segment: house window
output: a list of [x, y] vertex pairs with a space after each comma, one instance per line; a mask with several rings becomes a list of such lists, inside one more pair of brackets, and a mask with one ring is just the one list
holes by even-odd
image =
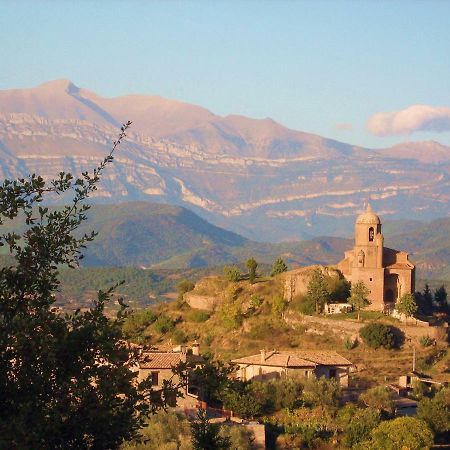
[[373, 242], [374, 240], [374, 229], [375, 228], [371, 227], [369, 229], [369, 242]]
[[370, 281], [373, 281], [373, 278], [370, 278]]
[[329, 377], [330, 379], [335, 378], [336, 378], [336, 369], [330, 369], [329, 372]]
[[159, 372], [151, 372], [151, 380], [152, 386], [157, 386], [159, 383]]

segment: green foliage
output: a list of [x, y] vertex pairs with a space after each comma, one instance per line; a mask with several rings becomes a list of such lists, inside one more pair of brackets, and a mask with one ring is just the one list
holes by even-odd
[[362, 445], [364, 449], [377, 450], [381, 449], [386, 450], [424, 450], [429, 448], [433, 443], [433, 435], [425, 421], [412, 417], [402, 417], [382, 422], [371, 432], [371, 439]]
[[134, 312], [126, 317], [122, 326], [122, 330], [126, 338], [131, 340], [135, 342], [139, 341], [140, 344], [142, 336], [145, 329], [153, 323], [154, 323], [158, 316], [150, 309], [145, 309]]
[[330, 302], [347, 302], [350, 295], [351, 285], [345, 278], [329, 277], [328, 282], [328, 289], [330, 293]]
[[219, 312], [219, 316], [221, 320], [223, 326], [228, 330], [232, 330], [237, 328], [241, 326], [243, 321], [243, 317], [240, 304], [237, 301], [230, 298], [226, 300], [223, 304]]
[[291, 303], [291, 307], [295, 309], [301, 313], [307, 315], [313, 315], [316, 310], [316, 303], [314, 299], [308, 295], [301, 295], [301, 294], [294, 297]]
[[151, 449], [166, 450], [192, 450], [190, 431], [190, 425], [185, 416], [169, 411], [159, 411], [158, 413], [149, 417], [146, 423], [146, 427], [142, 431], [141, 439], [124, 443], [119, 450], [147, 450]]
[[157, 332], [161, 334], [165, 334], [171, 331], [175, 328], [175, 324], [173, 320], [169, 317], [163, 314], [161, 314], [156, 320], [154, 323], [154, 327]]
[[252, 419], [259, 416], [263, 413], [265, 404], [267, 399], [262, 388], [259, 393], [252, 382], [242, 383], [237, 382], [232, 384], [222, 392], [221, 397], [225, 408], [232, 410], [235, 415], [241, 418]]
[[381, 420], [379, 412], [370, 408], [364, 409], [357, 409], [352, 416], [345, 431], [345, 443], [348, 448], [351, 448], [360, 443], [368, 439], [372, 430], [378, 426]]
[[273, 315], [278, 318], [283, 318], [286, 310], [288, 306], [288, 302], [283, 296], [279, 295], [276, 295], [272, 300], [271, 306], [272, 312]]
[[234, 266], [226, 266], [224, 269], [224, 275], [228, 281], [235, 282], [241, 281], [242, 275], [238, 267]]
[[417, 312], [418, 306], [414, 296], [410, 293], [407, 293], [402, 296], [396, 304], [396, 308], [399, 313], [403, 314], [407, 317], [411, 317], [412, 316]]
[[447, 294], [444, 284], [437, 289], [435, 290], [434, 297], [435, 302], [442, 308], [443, 307], [447, 304]]
[[427, 335], [419, 337], [419, 341], [422, 347], [428, 347], [434, 344], [435, 342], [435, 340], [429, 336]]
[[289, 269], [288, 268], [284, 261], [281, 257], [278, 257], [273, 264], [271, 274], [272, 277], [287, 271]]
[[446, 388], [438, 392], [433, 399], [424, 397], [418, 404], [417, 413], [417, 417], [425, 421], [433, 432], [437, 434], [444, 433], [450, 431], [450, 388]]
[[177, 284], [178, 298], [179, 301], [182, 301], [183, 299], [184, 294], [191, 291], [195, 288], [195, 284], [191, 281], [186, 279], [184, 279]]
[[209, 405], [213, 404], [221, 404], [221, 393], [225, 391], [230, 385], [230, 376], [237, 370], [234, 366], [206, 357], [203, 366], [196, 368], [192, 373], [191, 383], [201, 387], [201, 399], [207, 402]]
[[188, 341], [188, 337], [185, 332], [177, 328], [178, 329], [175, 329], [172, 335], [173, 342], [176, 344], [183, 344], [187, 342]]
[[349, 337], [346, 337], [344, 341], [344, 348], [349, 351], [355, 349], [358, 344], [358, 343], [357, 339], [353, 339]]
[[349, 303], [353, 305], [353, 306], [358, 312], [359, 317], [359, 311], [366, 306], [370, 304], [368, 297], [370, 291], [365, 285], [363, 281], [358, 281], [352, 285], [351, 290], [351, 294], [348, 300]]
[[385, 412], [391, 415], [394, 411], [393, 395], [392, 391], [383, 386], [377, 386], [372, 388], [361, 394], [359, 398], [361, 402], [362, 402], [369, 407], [374, 409], [379, 412]]
[[187, 319], [190, 321], [197, 323], [201, 323], [206, 321], [210, 318], [210, 314], [206, 311], [198, 310], [193, 310], [187, 315]]
[[396, 339], [391, 326], [376, 322], [365, 325], [360, 331], [360, 334], [365, 343], [371, 347], [376, 349], [382, 347], [389, 349], [396, 347]]
[[[79, 179], [62, 172], [55, 179], [47, 181], [36, 175], [14, 181], [6, 180], [0, 185], [0, 225], [12, 219], [23, 220], [21, 236], [17, 231], [0, 235], [0, 246], [5, 246], [14, 260], [12, 265], [0, 268], [0, 448], [35, 449], [116, 449], [122, 441], [136, 437], [148, 414], [160, 405], [147, 402], [152, 391], [146, 382], [136, 383], [136, 373], [129, 369], [136, 365], [138, 356], [124, 341], [122, 327], [126, 307], [119, 298], [120, 309], [116, 317], [110, 320], [105, 316], [105, 305], [110, 299], [115, 287], [99, 292], [88, 310], [62, 315], [54, 308], [55, 296], [60, 285], [58, 267], [76, 268], [82, 259], [85, 246], [95, 238], [96, 232], [79, 233], [79, 228], [86, 219], [90, 207], [85, 202], [97, 189], [101, 174], [113, 158], [114, 149], [120, 144], [130, 123], [123, 126], [110, 154], [90, 173], [84, 171]], [[73, 196], [70, 204], [56, 210], [41, 206], [52, 195], [62, 198]]]
[[249, 271], [249, 280], [251, 284], [253, 284], [255, 280], [256, 276], [256, 270], [258, 266], [258, 264], [254, 258], [251, 258], [247, 260], [246, 265]]
[[263, 303], [263, 299], [260, 297], [256, 295], [252, 295], [250, 298], [250, 306], [255, 309], [259, 308]]
[[220, 426], [216, 424], [212, 424], [208, 419], [206, 411], [202, 409], [199, 409], [196, 420], [191, 423], [192, 442], [193, 450], [227, 450], [231, 448], [231, 442], [229, 437], [220, 436]]
[[325, 278], [320, 268], [313, 269], [314, 270], [307, 287], [307, 295], [311, 301], [314, 301], [316, 313], [321, 313], [323, 310], [325, 304], [329, 302], [330, 296]]
[[324, 377], [319, 378], [311, 377], [304, 382], [304, 397], [305, 401], [312, 405], [325, 407], [326, 406], [337, 406], [341, 397], [341, 391], [339, 385], [335, 379], [327, 379]]

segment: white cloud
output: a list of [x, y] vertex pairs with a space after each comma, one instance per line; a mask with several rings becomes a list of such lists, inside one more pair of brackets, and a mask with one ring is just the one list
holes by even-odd
[[400, 111], [386, 112], [381, 112], [376, 114], [369, 118], [367, 125], [368, 130], [372, 133], [379, 136], [407, 135], [417, 131], [424, 131], [443, 132], [450, 131], [450, 108], [446, 107], [435, 107], [427, 105], [413, 105]]

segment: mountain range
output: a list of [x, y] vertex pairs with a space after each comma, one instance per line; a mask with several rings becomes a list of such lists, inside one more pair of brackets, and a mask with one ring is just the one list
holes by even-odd
[[184, 206], [216, 225], [224, 227], [253, 241], [276, 241], [305, 239], [324, 235], [351, 236], [354, 218], [368, 200], [383, 219], [430, 220], [448, 216], [448, 204], [450, 197], [450, 148], [436, 142], [404, 143], [385, 149], [368, 149], [343, 143], [312, 134], [288, 129], [270, 119], [257, 120], [235, 115], [221, 117], [201, 107], [156, 96], [136, 95], [105, 99], [66, 80], [57, 80], [33, 88], [0, 91], [0, 177], [14, 178], [36, 172], [48, 178], [63, 170], [78, 173], [95, 165], [109, 150], [121, 124], [129, 119], [134, 122], [126, 140], [117, 152], [115, 162], [107, 171], [95, 200], [101, 203], [149, 200]]

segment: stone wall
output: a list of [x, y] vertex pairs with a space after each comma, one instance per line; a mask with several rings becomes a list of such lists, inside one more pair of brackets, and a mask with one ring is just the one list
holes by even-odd
[[312, 275], [315, 269], [319, 268], [324, 275], [337, 278], [341, 277], [340, 273], [336, 268], [317, 265], [315, 266], [310, 266], [285, 272], [284, 276], [284, 296], [289, 302], [297, 295], [307, 293], [308, 285]]

